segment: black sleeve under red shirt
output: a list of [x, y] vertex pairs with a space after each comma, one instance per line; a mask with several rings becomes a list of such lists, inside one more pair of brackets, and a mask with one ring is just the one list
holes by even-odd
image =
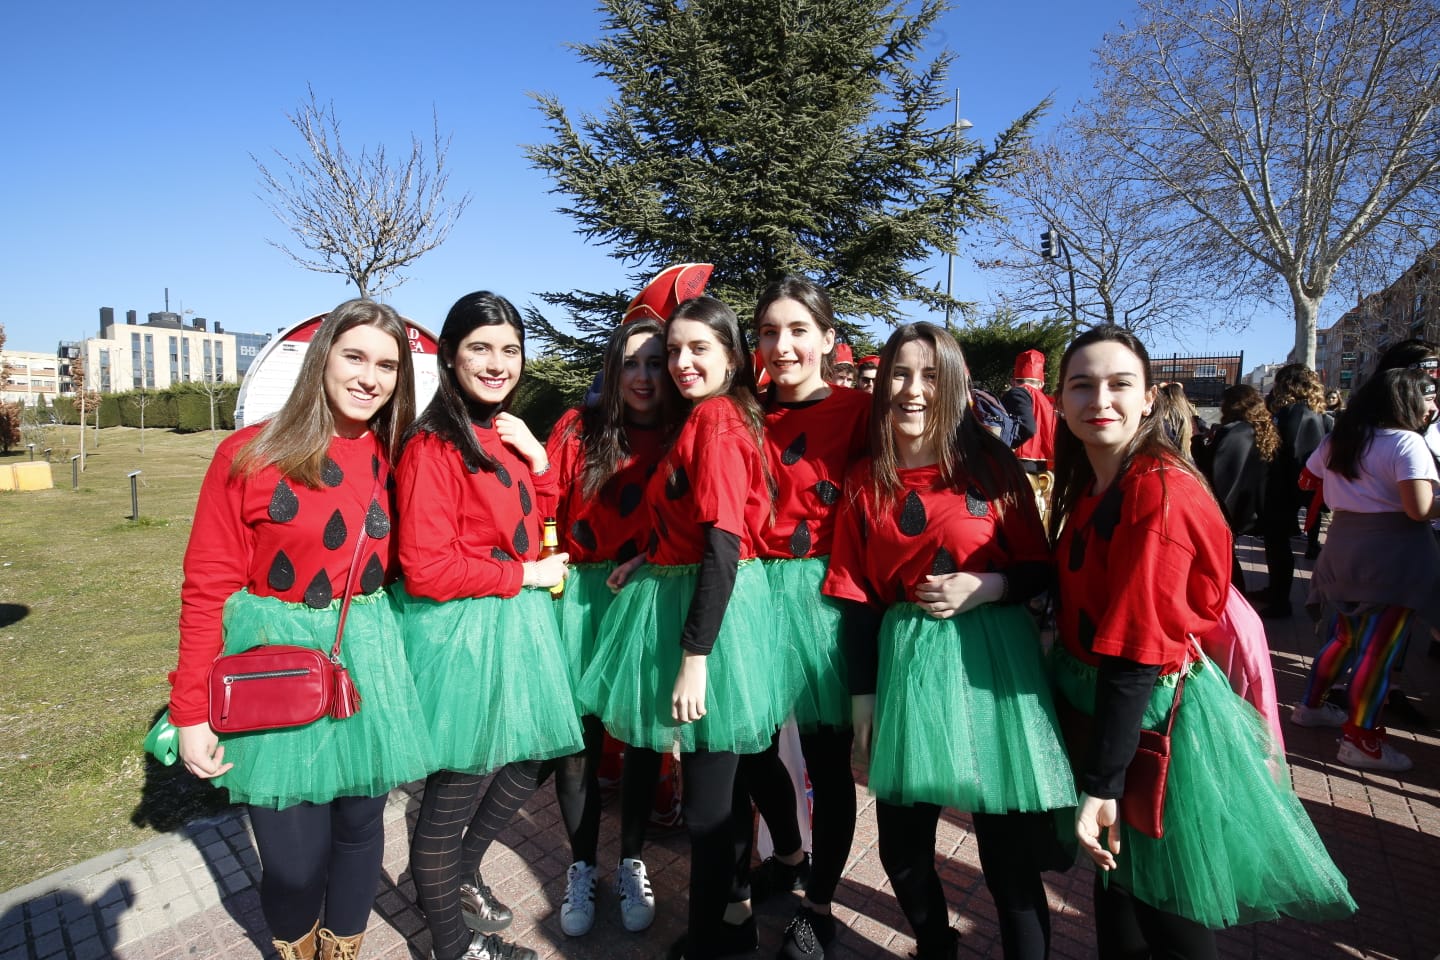
[[396, 470], [399, 554], [406, 589], [411, 595], [441, 601], [465, 597], [516, 596], [523, 584], [523, 563], [537, 559], [541, 545], [540, 502], [554, 496], [554, 468], [535, 478], [526, 462], [500, 440], [491, 422], [472, 426], [483, 450], [498, 462], [497, 470], [469, 472], [455, 447], [433, 434], [420, 432], [407, 443]]
[[383, 483], [377, 488], [377, 477], [389, 477], [381, 447], [370, 433], [356, 439], [332, 438], [318, 489], [283, 477], [273, 466], [234, 476], [231, 465], [262, 428], [258, 425], [237, 431], [219, 445], [202, 484], [185, 557], [181, 599], [179, 664], [171, 676], [171, 721], [180, 727], [204, 722], [209, 714], [206, 678], [210, 665], [223, 647], [222, 612], [226, 600], [239, 590], [323, 609], [344, 594], [360, 532], [369, 537], [355, 566], [353, 593], [370, 593], [392, 580], [395, 565], [390, 492]]

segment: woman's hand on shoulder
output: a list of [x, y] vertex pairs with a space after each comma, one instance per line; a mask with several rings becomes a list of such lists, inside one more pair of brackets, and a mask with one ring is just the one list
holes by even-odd
[[209, 779], [223, 774], [233, 768], [233, 763], [224, 763], [224, 748], [207, 722], [179, 727], [179, 755], [186, 768], [198, 778]]
[[1113, 799], [1101, 799], [1082, 793], [1077, 807], [1075, 825], [1076, 835], [1082, 850], [1103, 870], [1112, 870], [1116, 865], [1116, 858], [1121, 852], [1121, 829], [1118, 819], [1118, 802]]
[[562, 552], [534, 561], [528, 561], [523, 564], [522, 586], [547, 588], [556, 586], [564, 580], [568, 572], [568, 553]]
[[687, 650], [683, 655], [672, 692], [672, 718], [680, 723], [691, 723], [704, 717], [706, 713], [707, 657]]
[[1004, 579], [998, 574], [979, 574], [961, 571], [942, 575], [928, 575], [915, 589], [916, 603], [931, 616], [938, 619], [947, 619], [987, 603], [999, 600], [1004, 590]]
[[535, 437], [523, 420], [507, 411], [496, 415], [494, 422], [495, 430], [502, 442], [509, 446], [530, 465], [532, 473], [543, 473], [549, 466], [548, 456], [544, 447]]

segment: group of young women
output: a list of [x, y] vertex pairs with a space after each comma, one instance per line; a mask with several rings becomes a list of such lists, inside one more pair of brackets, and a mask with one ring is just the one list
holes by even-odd
[[[599, 816], [595, 771], [603, 730], [626, 744], [616, 894], [626, 930], [647, 928], [656, 908], [643, 860], [644, 829], [661, 755], [679, 749], [691, 856], [686, 931], [668, 956], [701, 960], [756, 951], [752, 896], [803, 887], [803, 899], [777, 950], [782, 960], [820, 960], [837, 934], [831, 905], [852, 844], [856, 814], [851, 745], [863, 760], [876, 801], [881, 860], [923, 958], [955, 957], [957, 946], [935, 861], [936, 826], [944, 806], [970, 814], [1006, 957], [1046, 957], [1051, 934], [1042, 871], [1069, 867], [1077, 844], [1095, 861], [1100, 955], [1214, 957], [1213, 928], [1286, 914], [1311, 920], [1348, 914], [1355, 906], [1271, 753], [1268, 731], [1193, 642], [1217, 620], [1230, 578], [1230, 542], [1218, 505], [1151, 415], [1155, 397], [1144, 347], [1128, 333], [1104, 327], [1079, 336], [1061, 360], [1056, 502], [1048, 538], [1019, 463], [973, 414], [966, 360], [952, 335], [928, 322], [902, 325], [882, 350], [873, 396], [826, 382], [837, 330], [825, 290], [789, 276], [761, 294], [752, 330], [770, 383], [761, 391], [737, 314], [713, 296], [682, 301], [664, 323], [646, 319], [617, 328], [607, 345], [599, 397], [561, 420], [544, 446], [506, 407], [524, 371], [524, 327], [510, 302], [484, 291], [461, 298], [443, 322], [437, 395], [414, 423], [406, 333], [391, 309], [363, 300], [340, 305], [319, 328], [291, 399], [273, 420], [227, 439], [207, 475], [186, 560], [181, 655], [170, 706], [186, 765], [249, 806], [263, 868], [262, 907], [282, 957], [356, 957], [380, 871], [384, 796], [393, 785], [428, 776], [411, 849], [411, 873], [438, 960], [534, 957], [497, 935], [512, 919], [479, 873], [489, 843], [552, 771], [572, 849], [560, 927], [578, 937], [594, 924]], [[364, 700], [354, 718], [218, 738], [206, 723], [204, 674], [217, 653], [275, 641], [328, 649], [352, 578], [342, 654]], [[1162, 837], [1145, 835], [1120, 816], [1118, 804], [1141, 730], [1163, 728], [1175, 713]], [[814, 793], [812, 854], [802, 851], [789, 779], [777, 756], [776, 730], [793, 716]], [[1056, 583], [1061, 637], [1047, 656], [1026, 603]], [[767, 820], [777, 852], [750, 884], [753, 803]], [[557, 517], [563, 552], [539, 557], [545, 516]], [[358, 577], [343, 565], [363, 532]]]

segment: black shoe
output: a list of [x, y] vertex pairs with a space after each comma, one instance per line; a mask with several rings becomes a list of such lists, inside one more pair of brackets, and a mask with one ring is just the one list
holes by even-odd
[[811, 871], [811, 858], [809, 853], [805, 853], [801, 861], [794, 865], [786, 864], [774, 856], [768, 857], [757, 867], [751, 871], [750, 880], [751, 898], [752, 904], [758, 904], [773, 896], [803, 890], [809, 882]]
[[505, 929], [510, 925], [513, 919], [513, 914], [510, 908], [499, 901], [477, 873], [471, 882], [460, 884], [460, 902], [463, 920], [470, 929], [482, 934], [493, 934]]
[[958, 960], [958, 950], [959, 932], [952, 928], [948, 928], [944, 937], [935, 942], [927, 944], [917, 944], [917, 949], [914, 955], [915, 960]]
[[787, 926], [782, 937], [782, 944], [776, 960], [823, 960], [825, 953], [835, 936], [835, 921], [832, 915], [819, 913], [802, 906]]
[[501, 939], [498, 935], [476, 933], [461, 960], [538, 960], [538, 954], [534, 950]]

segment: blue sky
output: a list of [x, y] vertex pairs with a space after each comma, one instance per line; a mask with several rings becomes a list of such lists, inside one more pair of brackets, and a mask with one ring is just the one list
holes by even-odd
[[[546, 179], [528, 166], [521, 145], [543, 141], [542, 117], [527, 93], [552, 92], [575, 114], [599, 109], [612, 93], [566, 45], [596, 38], [601, 17], [590, 2], [470, 3], [106, 3], [62, 1], [52, 4], [10, 3], [0, 15], [0, 128], [6, 132], [0, 163], [5, 215], [0, 237], [0, 316], [12, 349], [53, 351], [58, 340], [97, 335], [100, 306], [146, 313], [162, 309], [167, 286], [172, 310], [193, 311], [234, 331], [271, 331], [332, 307], [353, 291], [337, 276], [307, 272], [266, 242], [289, 238], [262, 200], [252, 155], [298, 151], [299, 139], [284, 116], [305, 98], [307, 83], [340, 114], [347, 150], [384, 142], [393, 151], [406, 147], [411, 130], [428, 135], [432, 105], [451, 141], [452, 191], [473, 193], [473, 201], [444, 246], [422, 257], [388, 298], [402, 313], [435, 329], [454, 298], [476, 288], [492, 288], [524, 306], [541, 290], [626, 288], [626, 268], [577, 236]], [[1049, 93], [1057, 100], [1049, 124], [1090, 88], [1091, 50], [1133, 9], [1127, 0], [963, 5], [948, 14], [932, 42], [959, 55], [951, 76], [975, 135], [987, 139]], [[1263, 311], [1248, 331], [1213, 334], [1199, 327], [1184, 342], [1156, 341], [1151, 352], [1246, 350], [1246, 365], [1282, 358], [1292, 341], [1288, 312]], [[956, 296], [986, 301], [993, 281], [957, 258]], [[942, 258], [932, 274], [943, 283]]]

